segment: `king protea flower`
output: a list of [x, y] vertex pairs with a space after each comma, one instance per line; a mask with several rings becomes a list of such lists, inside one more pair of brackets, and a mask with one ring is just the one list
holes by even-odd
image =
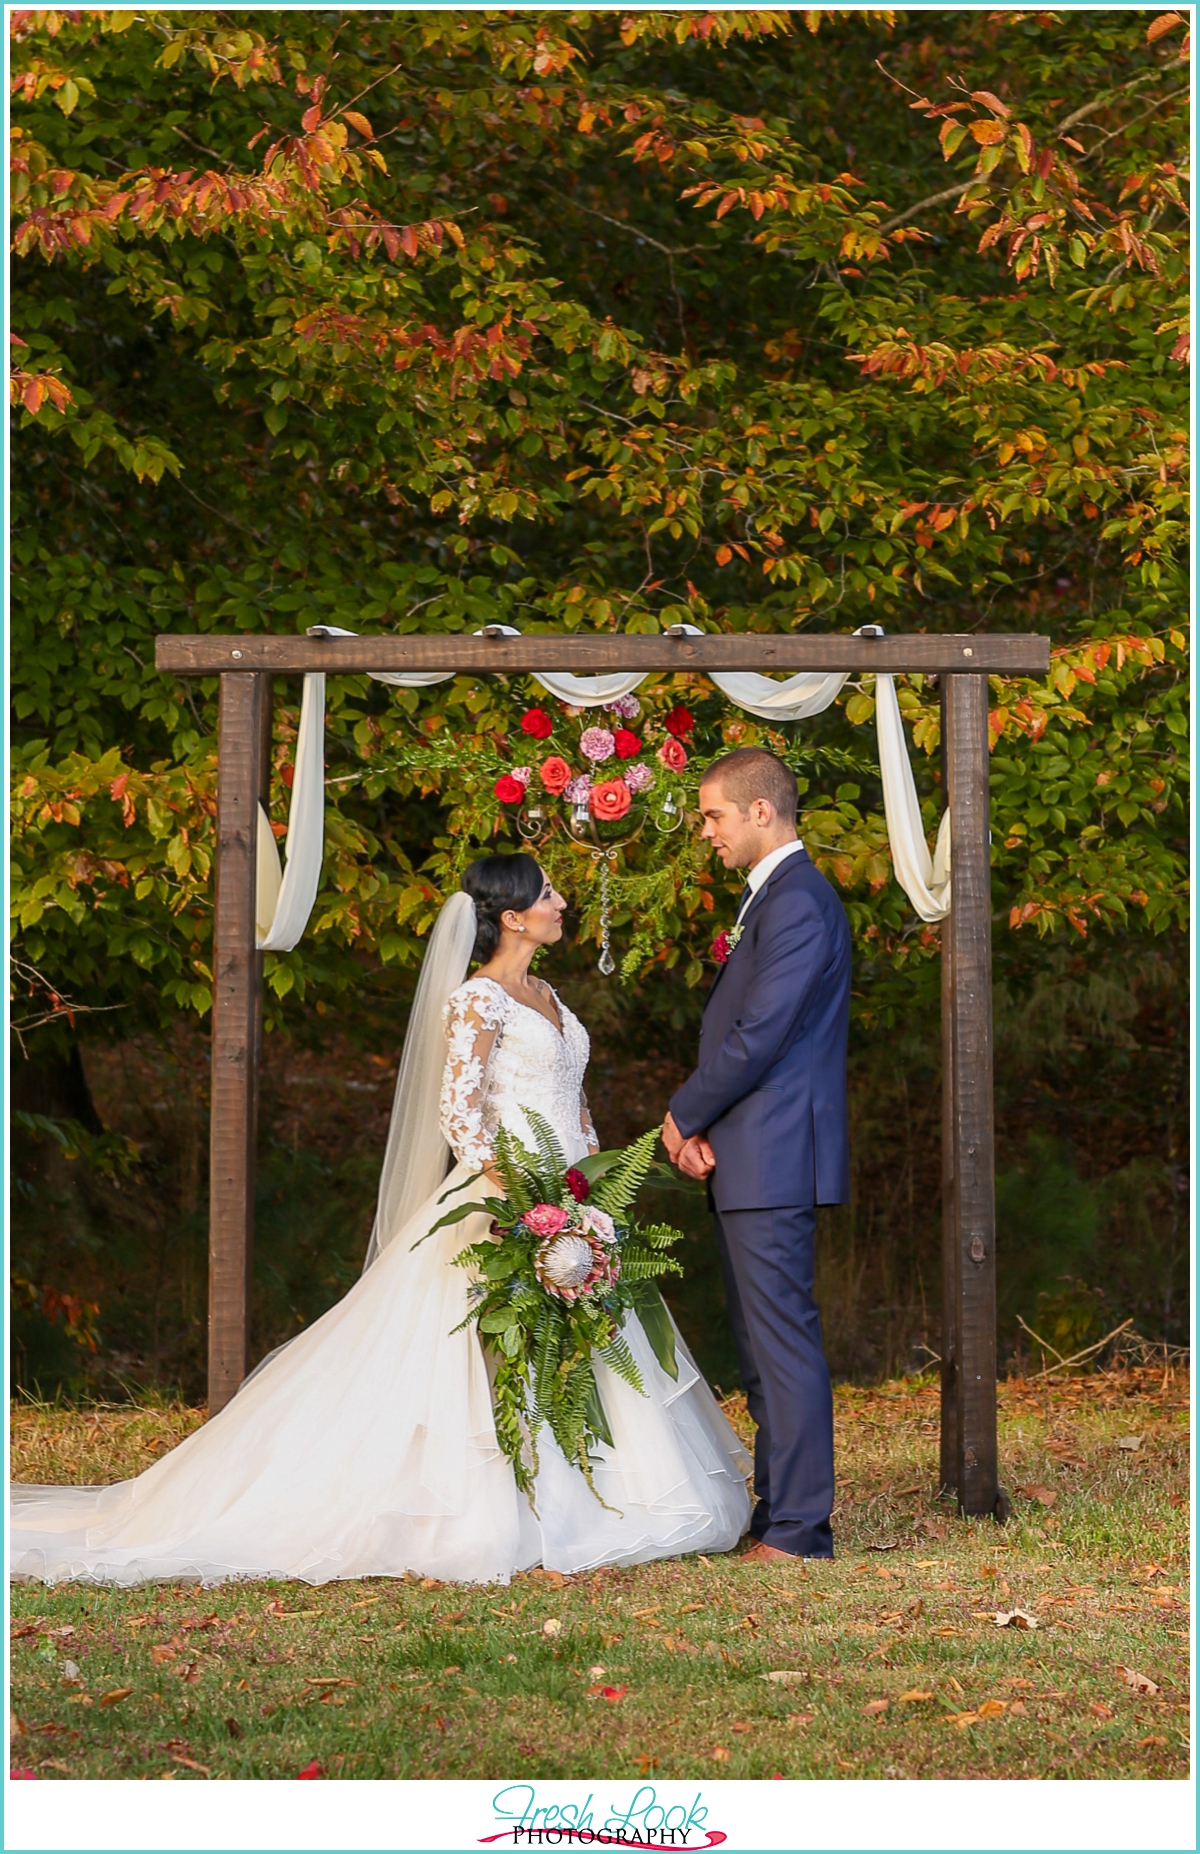
[[589, 1233], [567, 1231], [549, 1238], [540, 1245], [535, 1260], [535, 1273], [546, 1291], [566, 1301], [572, 1301], [584, 1294], [590, 1294], [599, 1286], [607, 1286], [615, 1282], [619, 1274], [619, 1261], [599, 1239]]

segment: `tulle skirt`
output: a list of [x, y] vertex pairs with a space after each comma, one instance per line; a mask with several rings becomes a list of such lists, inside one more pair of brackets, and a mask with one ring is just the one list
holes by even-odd
[[[665, 1374], [635, 1317], [624, 1328], [645, 1387], [642, 1395], [597, 1359], [596, 1373], [614, 1441], [602, 1449], [593, 1475], [603, 1506], [543, 1428], [538, 1437], [539, 1471], [533, 1507], [519, 1489], [496, 1439], [487, 1362], [474, 1329], [453, 1332], [468, 1312], [468, 1272], [450, 1265], [454, 1253], [486, 1235], [487, 1219], [476, 1214], [417, 1243], [449, 1205], [430, 1200], [339, 1303], [258, 1369], [223, 1410], [138, 1478], [106, 1487], [11, 1487], [10, 1566], [15, 1578], [128, 1585], [154, 1581], [284, 1578], [308, 1583], [413, 1573], [462, 1582], [507, 1581], [513, 1572], [540, 1565], [569, 1574], [604, 1565], [731, 1549], [749, 1525], [748, 1458], [678, 1336], [678, 1379]], [[462, 1188], [468, 1173], [458, 1166], [442, 1190]]]

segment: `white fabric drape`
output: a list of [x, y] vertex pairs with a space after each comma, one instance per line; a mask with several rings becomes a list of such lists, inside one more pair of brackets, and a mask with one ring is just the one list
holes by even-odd
[[[316, 898], [323, 854], [324, 769], [323, 740], [325, 675], [305, 675], [287, 839], [287, 862], [281, 878], [278, 854], [265, 814], [260, 815], [256, 902], [257, 945], [264, 950], [290, 950], [301, 938]], [[921, 920], [932, 923], [942, 920], [950, 910], [950, 812], [944, 812], [932, 857], [927, 844], [892, 676], [876, 676], [876, 718], [886, 821], [895, 874]], [[794, 721], [813, 717], [832, 704], [848, 679], [846, 674], [821, 675], [803, 672], [779, 681], [752, 672], [708, 673], [711, 681], [730, 702], [770, 722]], [[647, 678], [634, 672], [584, 677], [540, 671], [532, 676], [548, 693], [572, 706], [585, 707], [612, 701], [632, 692]], [[398, 687], [427, 687], [450, 679], [455, 672], [369, 672], [371, 679]], [[313, 634], [333, 636], [358, 635], [336, 626], [321, 626]], [[505, 635], [521, 635], [514, 627], [496, 626]], [[686, 633], [701, 635], [697, 627], [685, 625]]]
[[324, 736], [325, 674], [310, 674], [304, 680], [286, 844], [287, 860], [281, 876], [278, 852], [266, 817], [260, 806], [256, 876], [256, 944], [260, 950], [290, 951], [300, 940], [310, 916], [320, 882], [324, 844]]
[[951, 815], [948, 806], [943, 813], [932, 858], [928, 849], [892, 675], [880, 673], [876, 678], [876, 721], [886, 821], [896, 876], [920, 918], [929, 923], [939, 922], [949, 913], [951, 894]]

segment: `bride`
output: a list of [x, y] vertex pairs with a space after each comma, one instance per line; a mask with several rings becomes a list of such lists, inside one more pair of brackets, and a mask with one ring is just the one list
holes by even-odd
[[[490, 1159], [499, 1126], [534, 1144], [525, 1110], [535, 1109], [553, 1128], [569, 1164], [598, 1147], [582, 1086], [590, 1045], [583, 1025], [529, 969], [534, 952], [561, 940], [564, 904], [533, 858], [523, 852], [474, 862], [439, 917], [421, 972], [402, 1060], [374, 1228], [363, 1276], [335, 1307], [261, 1363], [222, 1411], [137, 1479], [102, 1488], [13, 1486], [10, 1534], [13, 1577], [126, 1585], [155, 1580], [285, 1577], [311, 1583], [413, 1572], [449, 1581], [485, 1582], [539, 1565], [565, 1573], [735, 1546], [748, 1524], [747, 1457], [678, 1335], [679, 1379], [665, 1375], [635, 1315], [624, 1327], [645, 1391], [635, 1390], [597, 1357], [592, 1361], [614, 1441], [595, 1458], [595, 1494], [543, 1429], [534, 1500], [521, 1495], [495, 1434], [486, 1355], [473, 1328], [457, 1331], [467, 1312], [469, 1276], [451, 1257], [488, 1234], [485, 1214], [429, 1232]], [[483, 963], [464, 984], [472, 957]]]

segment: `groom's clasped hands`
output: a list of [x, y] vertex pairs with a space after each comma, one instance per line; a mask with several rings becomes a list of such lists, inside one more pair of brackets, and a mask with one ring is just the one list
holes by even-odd
[[715, 1167], [715, 1156], [706, 1136], [699, 1134], [685, 1139], [675, 1122], [672, 1114], [668, 1111], [663, 1125], [662, 1138], [669, 1159], [684, 1175], [699, 1181], [706, 1180]]

